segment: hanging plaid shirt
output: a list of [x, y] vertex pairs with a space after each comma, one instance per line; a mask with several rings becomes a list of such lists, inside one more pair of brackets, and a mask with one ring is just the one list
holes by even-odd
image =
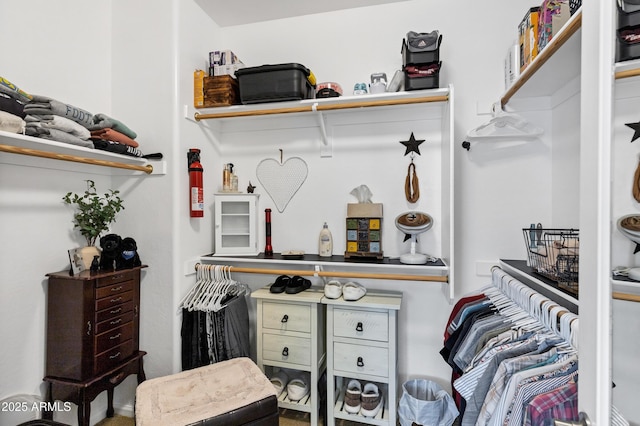
[[553, 419], [569, 421], [574, 421], [578, 420], [578, 390], [577, 383], [572, 382], [551, 391], [535, 396], [527, 406], [525, 422], [524, 426], [532, 426], [553, 425]]

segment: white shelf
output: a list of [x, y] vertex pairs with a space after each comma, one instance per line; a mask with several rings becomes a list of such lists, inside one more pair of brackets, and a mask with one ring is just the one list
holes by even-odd
[[[311, 128], [318, 129], [323, 146], [321, 153], [325, 158], [332, 155], [332, 140], [326, 128], [334, 125], [349, 124], [358, 124], [423, 120], [427, 117], [437, 119], [444, 115], [452, 88], [439, 88], [434, 89], [327, 98], [309, 99], [294, 101], [262, 103], [258, 104], [196, 109], [190, 106], [184, 106], [185, 118], [201, 123], [222, 134], [238, 132], [276, 130], [299, 128]], [[394, 113], [389, 115], [389, 109], [393, 109]]]
[[503, 107], [512, 99], [533, 97], [549, 96], [555, 93], [581, 74], [581, 41], [582, 9], [579, 9], [569, 20], [549, 43], [525, 69], [514, 83], [504, 94], [500, 100]]
[[118, 154], [90, 148], [18, 134], [0, 131], [0, 162], [7, 164], [13, 164], [63, 170], [77, 170], [84, 165], [105, 167], [109, 174], [142, 174], [146, 173], [163, 174], [165, 166], [164, 162], [155, 162], [153, 166], [148, 160], [136, 157]]

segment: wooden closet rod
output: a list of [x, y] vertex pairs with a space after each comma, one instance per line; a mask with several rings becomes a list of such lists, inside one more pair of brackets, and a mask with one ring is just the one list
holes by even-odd
[[292, 113], [296, 113], [318, 111], [325, 111], [347, 109], [382, 106], [401, 105], [405, 105], [419, 103], [440, 102], [444, 102], [448, 100], [448, 95], [440, 95], [436, 96], [429, 96], [405, 99], [394, 99], [363, 101], [355, 101], [346, 103], [332, 104], [311, 104], [300, 106], [259, 110], [241, 111], [228, 111], [204, 114], [195, 111], [194, 118], [197, 121], [208, 119], [242, 117]]
[[640, 295], [618, 292], [613, 292], [612, 295], [613, 298], [619, 300], [629, 301], [634, 302], [640, 302]]
[[136, 165], [116, 162], [112, 161], [88, 158], [71, 155], [50, 152], [33, 149], [0, 144], [0, 151], [5, 152], [51, 159], [75, 162], [79, 163], [118, 168], [145, 172], [148, 174], [152, 173], [153, 169], [153, 165]]
[[[313, 276], [329, 277], [352, 278], [375, 279], [400, 280], [419, 281], [442, 282], [448, 282], [448, 276], [417, 275], [401, 274], [386, 274], [372, 273], [350, 272], [326, 271], [309, 271], [299, 270], [277, 269], [255, 268], [230, 266], [230, 271], [237, 273], [251, 273], [260, 274]], [[199, 267], [197, 263], [196, 268]]]
[[632, 77], [640, 75], [640, 68], [635, 68], [633, 69], [632, 69], [621, 71], [615, 73], [615, 79], [620, 79]]

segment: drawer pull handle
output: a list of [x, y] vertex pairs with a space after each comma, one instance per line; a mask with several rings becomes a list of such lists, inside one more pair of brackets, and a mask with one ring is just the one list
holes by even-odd
[[283, 352], [282, 350], [282, 354], [284, 357], [288, 357], [289, 353], [289, 351], [288, 347], [284, 347]]
[[357, 366], [360, 367], [364, 367], [364, 366], [363, 358], [362, 357], [358, 357], [357, 360]]
[[362, 322], [358, 322], [356, 327], [356, 331], [361, 332], [363, 331], [363, 324]]
[[118, 352], [115, 354], [108, 357], [111, 359], [115, 359], [119, 357], [120, 357], [121, 353], [122, 352]]
[[115, 292], [122, 290], [124, 288], [121, 286], [117, 286], [119, 287], [114, 287], [110, 289], [110, 291]]
[[120, 308], [118, 308], [109, 312], [112, 314], [120, 313], [122, 310], [121, 306]]
[[287, 317], [289, 316], [285, 314], [281, 320], [281, 323], [285, 323], [288, 322], [289, 317]]
[[122, 318], [118, 318], [117, 320], [113, 321], [110, 322], [110, 325], [114, 325], [119, 323], [122, 322]]
[[117, 339], [121, 337], [121, 333], [119, 333], [115, 335], [110, 337], [110, 340], [113, 340]]
[[113, 303], [119, 302], [123, 300], [122, 297], [117, 297], [119, 298], [111, 299], [110, 302]]

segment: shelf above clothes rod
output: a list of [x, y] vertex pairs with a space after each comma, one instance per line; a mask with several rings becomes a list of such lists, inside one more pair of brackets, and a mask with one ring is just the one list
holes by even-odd
[[[251, 117], [297, 113], [313, 113], [339, 110], [416, 104], [420, 103], [447, 102], [449, 98], [447, 90], [438, 89], [401, 93], [387, 93], [379, 95], [368, 95], [369, 99], [365, 96], [317, 99], [313, 99], [295, 102], [288, 102], [288, 106], [276, 107], [276, 103], [256, 105], [245, 105], [226, 107], [218, 107], [219, 111], [205, 113], [196, 111], [193, 118], [197, 122], [202, 120], [243, 117]], [[433, 92], [428, 94], [424, 92]]]
[[[506, 92], [502, 97], [500, 101], [503, 108], [519, 92], [526, 83], [537, 75], [547, 61], [554, 57], [557, 51], [568, 41], [572, 39], [577, 43], [581, 42], [579, 37], [572, 37], [581, 29], [582, 23], [582, 9], [579, 9], [560, 30], [557, 35], [553, 37], [549, 43], [525, 69], [515, 82]], [[580, 64], [579, 59], [576, 61], [569, 61], [569, 63], [562, 67], [564, 73], [568, 69], [575, 68], [578, 72]], [[557, 57], [564, 57], [560, 53]], [[581, 51], [578, 47], [577, 52]]]

